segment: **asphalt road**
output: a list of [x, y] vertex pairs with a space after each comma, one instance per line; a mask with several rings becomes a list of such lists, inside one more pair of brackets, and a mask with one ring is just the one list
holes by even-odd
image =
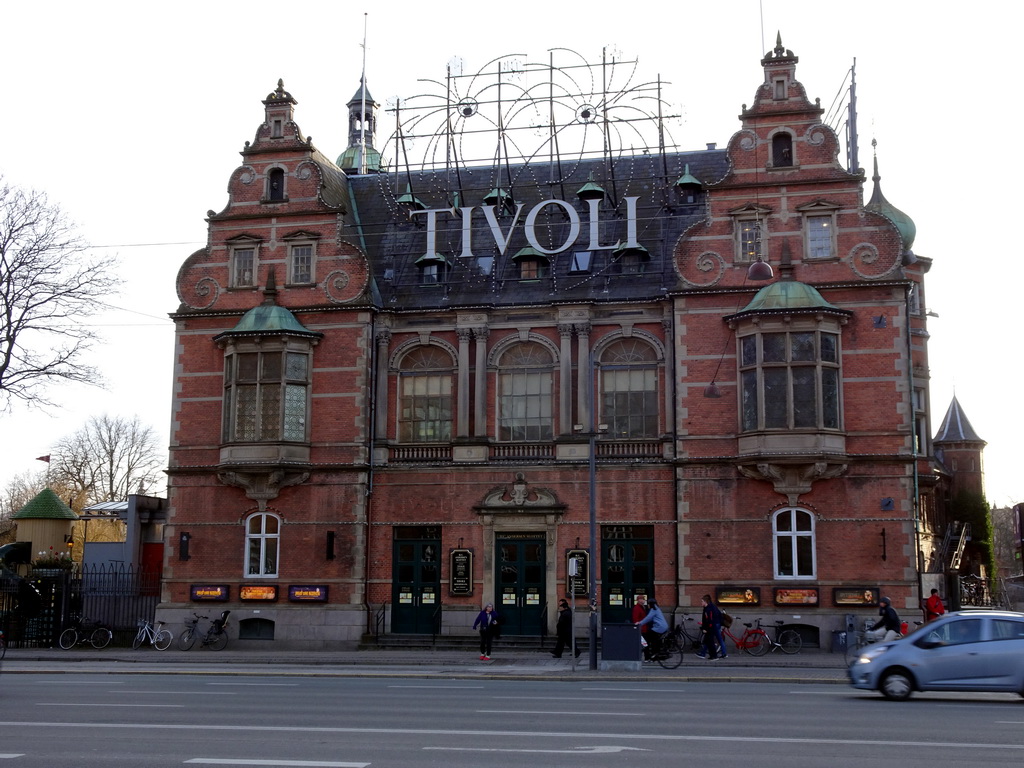
[[379, 675], [288, 674], [285, 668], [271, 674], [224, 673], [213, 667], [203, 673], [135, 674], [65, 670], [0, 675], [0, 766], [35, 768], [161, 768], [165, 766], [268, 766], [322, 768], [357, 766], [476, 768], [488, 766], [543, 768], [704, 764], [782, 764], [788, 767], [1020, 765], [1024, 759], [1024, 701], [1019, 696], [999, 694], [918, 695], [909, 702], [891, 703], [874, 694], [827, 682], [789, 681], [642, 680], [587, 676], [579, 679], [511, 678], [483, 675], [467, 678], [409, 674]]

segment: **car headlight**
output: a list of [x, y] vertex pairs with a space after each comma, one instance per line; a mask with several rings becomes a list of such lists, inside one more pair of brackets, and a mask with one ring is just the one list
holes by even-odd
[[857, 663], [866, 664], [871, 662], [888, 651], [890, 647], [889, 645], [875, 645], [863, 651], [857, 660]]

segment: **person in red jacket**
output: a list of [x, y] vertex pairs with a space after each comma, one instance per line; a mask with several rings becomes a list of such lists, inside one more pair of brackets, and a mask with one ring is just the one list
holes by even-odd
[[925, 621], [928, 622], [932, 621], [945, 613], [945, 609], [937, 589], [932, 589], [930, 595], [925, 602]]

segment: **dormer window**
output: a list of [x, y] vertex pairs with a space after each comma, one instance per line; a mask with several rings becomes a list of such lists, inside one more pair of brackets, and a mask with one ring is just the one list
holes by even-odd
[[516, 253], [512, 258], [518, 269], [518, 276], [520, 280], [534, 280], [548, 277], [550, 273], [550, 263], [546, 257], [532, 247], [525, 247]]
[[269, 171], [267, 178], [267, 200], [274, 202], [285, 201], [285, 175], [283, 169], [276, 168]]
[[447, 271], [449, 265], [447, 260], [443, 255], [436, 253], [427, 253], [420, 257], [416, 262], [416, 266], [419, 270], [420, 285], [437, 285], [442, 283], [446, 277]]
[[793, 156], [793, 142], [792, 137], [789, 133], [783, 132], [775, 134], [772, 138], [772, 167], [788, 167], [794, 165]]

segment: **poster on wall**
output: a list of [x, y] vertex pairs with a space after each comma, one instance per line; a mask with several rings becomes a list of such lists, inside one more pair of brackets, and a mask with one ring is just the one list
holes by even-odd
[[811, 606], [818, 605], [819, 601], [819, 593], [818, 588], [776, 588], [774, 591], [774, 603], [777, 605], [800, 605]]
[[716, 603], [722, 605], [760, 605], [760, 589], [757, 587], [718, 587], [716, 590]]
[[879, 599], [879, 590], [876, 588], [860, 587], [851, 587], [847, 588], [833, 588], [833, 600], [835, 605], [840, 606], [873, 606], [877, 604]]
[[278, 587], [275, 585], [257, 585], [248, 584], [239, 586], [239, 599], [245, 601], [276, 601], [278, 597]]
[[449, 594], [454, 595], [473, 595], [473, 552], [469, 549], [452, 549], [450, 553], [449, 582]]
[[328, 595], [328, 585], [293, 585], [289, 587], [289, 600], [292, 602], [326, 602]]
[[569, 549], [566, 554], [567, 593], [573, 597], [588, 597], [588, 551], [583, 549]]

